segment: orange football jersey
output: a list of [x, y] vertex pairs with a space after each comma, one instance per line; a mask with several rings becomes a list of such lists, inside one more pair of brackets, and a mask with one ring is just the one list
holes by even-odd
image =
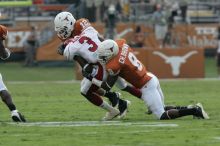
[[73, 37], [77, 35], [80, 35], [83, 31], [84, 30], [90, 26], [91, 26], [91, 25], [88, 19], [82, 18], [78, 20], [77, 20], [74, 25], [73, 36]]
[[151, 78], [151, 77], [147, 75], [147, 71], [143, 64], [139, 61], [133, 53], [133, 50], [127, 45], [125, 40], [121, 39], [116, 41], [119, 47], [119, 51], [117, 55], [113, 58], [106, 64], [106, 68], [109, 74], [118, 74], [119, 72], [119, 76], [123, 78], [134, 86], [138, 88], [142, 88]]
[[8, 31], [6, 27], [2, 25], [0, 25], [0, 38], [4, 40], [5, 39], [7, 38], [7, 33]]

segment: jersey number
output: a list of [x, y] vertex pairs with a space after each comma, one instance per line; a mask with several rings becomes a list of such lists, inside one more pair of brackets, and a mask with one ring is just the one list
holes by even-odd
[[136, 57], [133, 53], [129, 52], [128, 57], [130, 62], [140, 71], [144, 68], [143, 67], [141, 63]]
[[94, 52], [96, 51], [98, 47], [96, 43], [89, 38], [85, 36], [82, 36], [79, 40], [79, 41], [81, 44], [85, 43], [86, 40], [86, 43], [90, 45], [90, 47], [88, 49], [89, 51]]

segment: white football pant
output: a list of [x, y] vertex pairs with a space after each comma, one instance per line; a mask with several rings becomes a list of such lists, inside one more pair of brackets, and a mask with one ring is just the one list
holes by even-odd
[[142, 96], [141, 98], [144, 100], [145, 104], [152, 112], [159, 120], [161, 116], [165, 111], [164, 108], [164, 96], [160, 87], [159, 81], [157, 77], [151, 73], [146, 73], [151, 77], [153, 77], [141, 88]]

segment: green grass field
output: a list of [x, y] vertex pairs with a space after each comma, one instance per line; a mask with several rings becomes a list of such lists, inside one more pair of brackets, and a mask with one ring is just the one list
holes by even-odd
[[[174, 120], [166, 121], [156, 121], [154, 116], [145, 114], [146, 110], [143, 102], [122, 91], [122, 96], [132, 102], [126, 118], [122, 120], [116, 119], [110, 122], [100, 122], [101, 118], [105, 115], [105, 111], [92, 105], [83, 97], [79, 94], [80, 82], [74, 82], [73, 71], [72, 67], [53, 67], [22, 68], [18, 63], [9, 63], [5, 64], [0, 64], [0, 70], [13, 97], [18, 109], [27, 117], [28, 124], [12, 124], [9, 111], [1, 101], [0, 106], [0, 145], [5, 146], [62, 146], [154, 146], [220, 146], [220, 116], [219, 112], [220, 102], [220, 80], [216, 79], [195, 80], [161, 80], [161, 85], [165, 95], [165, 104], [186, 105], [193, 104], [201, 102], [211, 118], [210, 120], [193, 119], [192, 117], [186, 117]], [[217, 77], [214, 60], [208, 59], [206, 62], [206, 77]], [[66, 82], [57, 82], [59, 81], [68, 81]], [[114, 90], [118, 90], [116, 87]]]

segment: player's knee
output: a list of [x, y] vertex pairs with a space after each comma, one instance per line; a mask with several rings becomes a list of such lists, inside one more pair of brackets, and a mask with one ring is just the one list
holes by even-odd
[[86, 89], [81, 87], [80, 91], [82, 95], [83, 94], [86, 95], [87, 94], [87, 90]]

